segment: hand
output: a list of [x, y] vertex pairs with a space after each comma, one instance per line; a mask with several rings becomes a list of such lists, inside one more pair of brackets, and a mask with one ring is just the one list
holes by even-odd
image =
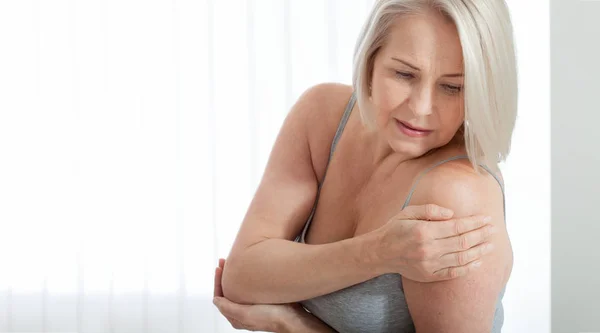
[[485, 216], [474, 216], [463, 218], [452, 219], [453, 211], [432, 204], [419, 206], [408, 206], [379, 229], [375, 230], [376, 236], [375, 256], [377, 261], [383, 265], [385, 272], [398, 273], [412, 280], [420, 282], [429, 282], [453, 279], [464, 275], [480, 266], [482, 256], [490, 252], [493, 248], [492, 244], [487, 241], [494, 231], [489, 223], [491, 220]]
[[289, 324], [294, 323], [307, 314], [305, 310], [298, 304], [256, 305], [244, 305], [231, 302], [223, 296], [221, 281], [223, 271], [225, 263], [225, 259], [219, 259], [219, 266], [215, 269], [214, 288], [214, 303], [218, 309], [228, 320], [235, 329], [243, 329], [251, 331], [281, 332], [286, 331]]

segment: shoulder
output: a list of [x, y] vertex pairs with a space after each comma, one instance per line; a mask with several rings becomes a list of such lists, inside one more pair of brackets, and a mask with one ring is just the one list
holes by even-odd
[[319, 181], [323, 178], [329, 156], [329, 150], [341, 118], [353, 92], [353, 87], [348, 85], [336, 83], [323, 83], [311, 87], [304, 92], [298, 99], [291, 112], [297, 112], [302, 114], [306, 134], [314, 169]]
[[352, 86], [336, 83], [322, 83], [310, 87], [304, 91], [296, 101], [287, 116], [288, 120], [298, 123], [304, 127], [309, 143], [316, 142], [320, 143], [330, 137], [333, 138], [335, 131], [353, 91]]
[[[448, 208], [455, 209], [455, 216], [462, 215], [469, 215], [502, 212], [504, 205], [501, 185], [503, 177], [499, 171], [493, 171], [493, 175], [481, 167], [477, 172], [468, 159], [457, 159], [435, 166], [423, 175], [416, 187], [412, 202], [417, 201], [427, 201], [437, 204], [441, 203], [453, 206]], [[500, 214], [498, 224], [504, 221], [504, 215]], [[494, 174], [500, 180], [500, 184], [496, 179]]]
[[311, 86], [304, 91], [300, 99], [305, 100], [311, 100], [315, 102], [326, 103], [336, 99], [341, 100], [339, 99], [349, 98], [353, 91], [352, 86], [345, 84], [333, 82], [324, 82]]
[[300, 95], [292, 106], [285, 119], [284, 125], [293, 129], [297, 136], [302, 133], [302, 141], [308, 141], [310, 147], [315, 142], [320, 142], [327, 139], [328, 136], [332, 136], [346, 106], [349, 100], [353, 90], [351, 86], [337, 83], [321, 83], [308, 88]]
[[492, 175], [482, 169], [479, 174], [467, 159], [458, 159], [441, 164], [424, 174], [418, 184], [410, 204], [415, 205], [433, 203], [453, 210], [455, 218], [465, 217], [473, 215], [490, 215], [497, 231], [488, 241], [494, 245], [494, 251], [483, 257], [481, 267], [465, 276], [440, 282], [422, 283], [403, 278], [407, 302], [418, 331], [427, 332], [478, 332], [490, 330], [500, 293], [505, 286], [512, 271], [512, 250], [504, 222], [504, 205], [501, 187]]
[[348, 85], [337, 83], [321, 83], [310, 87], [304, 91], [295, 104], [293, 109], [301, 109], [309, 119], [307, 120], [316, 120], [320, 118], [322, 122], [324, 116], [330, 118], [335, 118], [336, 113], [337, 114], [341, 115], [353, 91], [352, 87]]

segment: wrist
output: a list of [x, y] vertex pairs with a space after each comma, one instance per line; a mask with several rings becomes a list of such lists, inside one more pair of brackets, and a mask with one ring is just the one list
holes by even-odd
[[302, 328], [305, 314], [308, 314], [304, 309], [299, 303], [293, 303], [285, 305], [288, 309], [284, 314], [277, 317], [277, 321], [275, 324], [275, 332], [280, 333], [291, 333], [298, 332]]
[[381, 230], [378, 229], [371, 232], [367, 233], [355, 238], [357, 242], [357, 249], [358, 264], [368, 269], [369, 272], [373, 274], [373, 276], [378, 276], [389, 272], [385, 268], [384, 252], [382, 249], [382, 243]]
[[299, 309], [295, 313], [295, 315], [287, 318], [280, 321], [280, 329], [276, 332], [285, 333], [332, 333], [336, 331], [324, 323], [316, 317], [306, 311], [299, 305]]

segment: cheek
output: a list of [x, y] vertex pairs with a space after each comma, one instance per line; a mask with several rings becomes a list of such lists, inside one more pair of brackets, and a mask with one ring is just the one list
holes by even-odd
[[405, 101], [408, 94], [407, 87], [397, 80], [393, 78], [374, 78], [373, 82], [372, 101], [378, 112], [378, 120], [381, 122], [385, 122], [393, 111], [401, 106]]
[[453, 135], [458, 129], [462, 124], [464, 120], [464, 113], [459, 103], [455, 106], [453, 106], [440, 111], [440, 123], [443, 124], [443, 131], [445, 135]]

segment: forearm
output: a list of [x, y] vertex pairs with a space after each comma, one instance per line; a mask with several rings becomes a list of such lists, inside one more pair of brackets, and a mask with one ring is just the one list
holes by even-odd
[[225, 297], [237, 303], [254, 304], [275, 304], [296, 302], [333, 292], [380, 275], [374, 258], [372, 249], [376, 241], [372, 234], [365, 234], [361, 236], [327, 244], [310, 245], [279, 239], [269, 239], [249, 247], [228, 259], [223, 274], [223, 290]]

